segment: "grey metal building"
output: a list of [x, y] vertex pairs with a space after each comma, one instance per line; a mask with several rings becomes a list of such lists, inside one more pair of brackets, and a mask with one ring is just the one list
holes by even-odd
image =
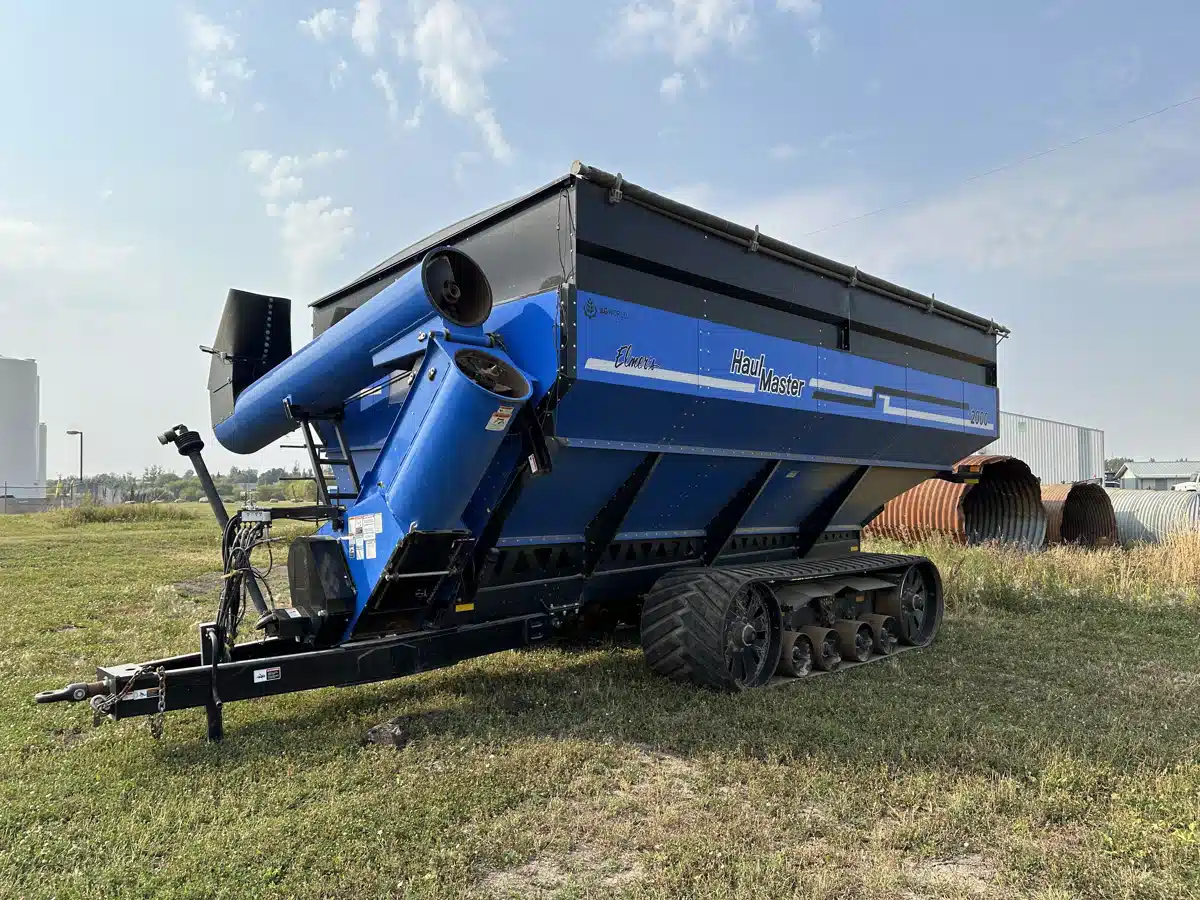
[[1103, 483], [1105, 459], [1104, 432], [1099, 429], [1000, 411], [999, 438], [979, 453], [1011, 455], [1024, 461], [1043, 484], [1068, 483], [1091, 481]]
[[1170, 490], [1178, 483], [1200, 481], [1200, 461], [1189, 460], [1166, 462], [1143, 462], [1135, 461], [1123, 465], [1116, 474], [1122, 488], [1146, 490]]

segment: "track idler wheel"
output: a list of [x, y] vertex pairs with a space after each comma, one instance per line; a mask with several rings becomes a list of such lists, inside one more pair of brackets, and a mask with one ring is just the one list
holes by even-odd
[[835, 671], [840, 667], [842, 660], [837, 632], [833, 629], [816, 626], [806, 626], [802, 631], [809, 640], [813, 650], [813, 662], [815, 667], [823, 671]]
[[843, 658], [856, 662], [867, 662], [871, 657], [873, 645], [873, 640], [870, 626], [865, 622], [857, 620], [843, 620], [836, 621], [835, 628], [839, 642], [839, 646]]
[[802, 677], [807, 675], [811, 672], [813, 665], [813, 648], [808, 636], [800, 632], [785, 632], [782, 635], [780, 660], [777, 669], [777, 674], [794, 677]]
[[881, 655], [889, 655], [895, 652], [900, 640], [899, 624], [891, 615], [873, 614], [863, 615], [862, 620], [871, 627], [874, 651]]
[[940, 625], [943, 613], [942, 585], [936, 567], [928, 561], [914, 564], [905, 571], [898, 587], [882, 594], [877, 605], [880, 611], [894, 618], [899, 626], [900, 639], [906, 644], [914, 646], [925, 646], [932, 642]]

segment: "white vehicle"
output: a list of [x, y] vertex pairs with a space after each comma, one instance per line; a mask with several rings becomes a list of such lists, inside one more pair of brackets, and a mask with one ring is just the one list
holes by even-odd
[[1172, 490], [1179, 491], [1200, 491], [1200, 481], [1189, 481], [1180, 483], [1173, 486]]

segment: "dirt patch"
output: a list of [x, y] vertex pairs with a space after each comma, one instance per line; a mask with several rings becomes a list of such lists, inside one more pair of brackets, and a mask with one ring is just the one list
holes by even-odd
[[610, 891], [637, 880], [644, 876], [639, 864], [624, 857], [609, 857], [591, 849], [581, 848], [562, 856], [551, 856], [533, 860], [517, 868], [488, 874], [483, 880], [481, 886], [485, 896], [493, 898], [549, 898], [569, 887], [584, 884]]
[[695, 780], [698, 773], [694, 765], [681, 757], [661, 751], [647, 745], [633, 744], [633, 763], [632, 770], [637, 775], [615, 791], [616, 797], [656, 806], [663, 801], [693, 798]]
[[411, 739], [410, 730], [406, 727], [403, 717], [374, 726], [365, 733], [362, 742], [364, 746], [371, 745], [391, 747], [397, 750], [403, 749]]
[[995, 883], [996, 869], [979, 854], [968, 854], [963, 856], [941, 859], [933, 859], [909, 862], [906, 866], [917, 881], [940, 881], [949, 883], [972, 894], [982, 895], [991, 892]]
[[57, 633], [63, 633], [72, 632], [80, 630], [80, 627], [76, 625], [67, 623], [51, 629], [52, 632]]
[[193, 578], [184, 580], [159, 589], [165, 592], [174, 592], [183, 597], [197, 597], [215, 594], [219, 592], [222, 579], [222, 572], [212, 572]]

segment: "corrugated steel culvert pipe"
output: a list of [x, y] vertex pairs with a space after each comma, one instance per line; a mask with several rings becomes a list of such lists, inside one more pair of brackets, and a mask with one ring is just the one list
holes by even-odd
[[1114, 508], [1119, 539], [1123, 546], [1139, 542], [1158, 543], [1174, 533], [1200, 531], [1200, 492], [1186, 491], [1164, 491], [1105, 488]]
[[958, 483], [939, 478], [929, 479], [890, 501], [865, 529], [865, 533], [900, 540], [917, 540], [943, 534], [958, 543], [972, 544], [995, 542], [1036, 550], [1044, 544], [1049, 518], [1042, 502], [1038, 480], [1024, 462], [1011, 456], [969, 456], [955, 465], [954, 472], [968, 483]]
[[1112, 503], [1104, 489], [1099, 485], [1091, 483], [1041, 485], [1042, 501], [1047, 511], [1048, 523], [1046, 542], [1051, 545], [1061, 543], [1076, 544], [1089, 547], [1110, 546], [1118, 542], [1117, 523]]

